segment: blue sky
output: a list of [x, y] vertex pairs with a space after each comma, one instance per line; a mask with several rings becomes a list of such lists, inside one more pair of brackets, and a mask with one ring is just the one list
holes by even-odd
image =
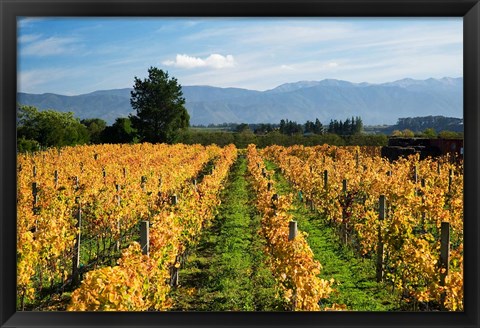
[[133, 87], [134, 77], [146, 78], [148, 67], [153, 66], [166, 70], [183, 85], [209, 85], [221, 87], [236, 87], [260, 90], [271, 89], [283, 83], [306, 80], [339, 79], [355, 82], [381, 83], [407, 78], [420, 79], [463, 76], [463, 18], [244, 18], [33, 18], [25, 17], [18, 20], [18, 91], [32, 93], [52, 93], [75, 95], [100, 90]]

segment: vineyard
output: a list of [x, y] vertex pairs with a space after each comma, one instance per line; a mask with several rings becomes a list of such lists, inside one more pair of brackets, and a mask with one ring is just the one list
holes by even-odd
[[[103, 145], [66, 147], [17, 156], [17, 309], [22, 310], [49, 311], [219, 311], [301, 311], [364, 310], [463, 311], [463, 163], [446, 156], [421, 160], [415, 155], [392, 162], [380, 157], [379, 147], [298, 146], [237, 149], [233, 146], [144, 144], [130, 145]], [[356, 273], [357, 262], [363, 273]]]

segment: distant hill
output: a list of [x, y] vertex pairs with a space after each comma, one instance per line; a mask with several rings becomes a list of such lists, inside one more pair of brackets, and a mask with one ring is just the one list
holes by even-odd
[[82, 118], [100, 118], [106, 121], [110, 124], [114, 122], [117, 117], [126, 117], [132, 110], [130, 103], [130, 93], [131, 89], [103, 90], [76, 96], [67, 96], [49, 93], [43, 94], [37, 94], [17, 93], [17, 102], [23, 105], [32, 105], [42, 110], [49, 109], [53, 109], [64, 112], [74, 112], [76, 117]]
[[[444, 78], [421, 80], [407, 79], [381, 84], [359, 83], [330, 79], [319, 81], [304, 81], [283, 84], [271, 90], [259, 91], [236, 88], [221, 88], [209, 86], [182, 86], [188, 112], [191, 117], [191, 124], [220, 124], [225, 122], [242, 123], [277, 123], [284, 118], [302, 123], [318, 118], [326, 125], [332, 119], [343, 120], [352, 116], [360, 116], [365, 124], [371, 125], [382, 124], [396, 124], [398, 117], [440, 116], [461, 118], [463, 114], [463, 78]], [[117, 117], [124, 117], [133, 112], [129, 102], [131, 89], [126, 89], [102, 90], [76, 96], [66, 96], [49, 93], [40, 95], [36, 94], [18, 93], [18, 103], [26, 105], [33, 105], [40, 109], [53, 109], [61, 111], [73, 111], [77, 117], [84, 118], [99, 117], [111, 124]]]

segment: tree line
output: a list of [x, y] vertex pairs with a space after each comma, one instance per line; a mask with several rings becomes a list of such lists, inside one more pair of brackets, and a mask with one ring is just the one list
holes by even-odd
[[120, 143], [130, 143], [138, 141], [137, 132], [132, 126], [130, 118], [117, 118], [115, 122], [110, 126], [103, 120], [98, 118], [86, 119], [81, 120], [74, 117], [72, 112], [59, 112], [52, 110], [39, 111], [38, 109], [32, 106], [19, 106], [17, 113], [17, 145], [18, 151], [35, 151], [44, 148], [70, 146], [85, 144]]
[[[32, 106], [19, 106], [17, 125], [18, 151], [34, 151], [44, 148], [70, 146], [85, 144], [156, 142], [183, 143], [188, 144], [212, 144], [225, 145], [233, 143], [242, 148], [246, 147], [249, 143], [253, 143], [261, 147], [275, 144], [287, 146], [295, 144], [314, 145], [326, 143], [336, 145], [356, 144], [363, 145], [386, 145], [386, 136], [370, 136], [357, 133], [341, 135], [322, 125], [318, 119], [301, 124], [285, 119], [276, 124], [234, 124], [224, 125], [218, 129], [211, 132], [205, 128], [190, 129], [178, 127], [174, 134], [172, 129], [158, 138], [153, 129], [147, 130], [149, 134], [143, 135], [139, 133], [139, 124], [131, 117], [117, 118], [113, 124], [109, 125], [104, 120], [97, 118], [81, 119], [75, 118], [72, 112], [59, 112], [52, 110], [40, 111]], [[140, 123], [148, 125], [145, 120]]]
[[[360, 117], [347, 118], [345, 121], [331, 120], [328, 126], [324, 126], [318, 118], [313, 121], [308, 120], [303, 124], [287, 119], [281, 119], [279, 123], [253, 123], [249, 124], [245, 123], [240, 124], [236, 123], [208, 124], [208, 128], [213, 128], [223, 129], [231, 131], [240, 132], [251, 131], [255, 134], [259, 135], [263, 135], [274, 131], [278, 131], [282, 134], [291, 136], [299, 134], [310, 134], [323, 135], [328, 133], [346, 136], [358, 134], [363, 132], [363, 123]], [[200, 125], [199, 128], [207, 128], [207, 126]]]

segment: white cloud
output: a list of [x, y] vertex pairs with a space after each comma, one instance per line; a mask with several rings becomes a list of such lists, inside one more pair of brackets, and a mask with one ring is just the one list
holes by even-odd
[[216, 68], [219, 68], [232, 67], [236, 64], [233, 56], [231, 55], [224, 56], [217, 54], [212, 54], [205, 60], [207, 65], [208, 66]]
[[282, 65], [279, 67], [283, 70], [294, 70], [294, 68], [292, 66], [288, 65]]
[[50, 69], [35, 69], [26, 71], [22, 71], [18, 72], [17, 77], [17, 88], [22, 92], [27, 92], [34, 93], [38, 92], [37, 87], [42, 86], [51, 82], [56, 81], [60, 81], [68, 77], [69, 73], [68, 71], [56, 68]]
[[[63, 93], [65, 88], [69, 88], [74, 89], [77, 82], [81, 80], [89, 80], [90, 84], [86, 87], [90, 86], [92, 80], [92, 75], [97, 74], [101, 74], [99, 69], [93, 72], [87, 70], [83, 67], [71, 67], [67, 68], [63, 67], [54, 67], [50, 68], [40, 68], [25, 70], [21, 70], [17, 71], [17, 89], [19, 92], [34, 93], [38, 94], [48, 92], [59, 93]], [[61, 90], [58, 89], [58, 85], [62, 86]]]
[[[287, 49], [318, 43], [339, 40], [347, 37], [355, 31], [347, 24], [336, 24], [339, 26], [332, 26], [329, 24], [323, 27], [303, 26], [294, 26], [282, 25], [273, 27], [257, 28], [251, 28], [249, 32], [250, 35], [243, 34], [241, 42], [248, 45], [256, 45], [272, 47], [281, 47]], [[245, 33], [245, 31], [240, 31], [240, 33]]]
[[22, 55], [41, 56], [58, 55], [75, 52], [78, 48], [77, 40], [73, 38], [69, 38], [49, 37], [49, 38], [30, 43], [20, 50], [21, 54]]
[[[361, 19], [333, 20], [309, 19], [287, 20], [274, 18], [246, 19], [228, 19], [204, 18], [189, 21], [173, 19], [162, 21], [162, 26], [151, 29], [162, 35], [150, 35], [146, 30], [143, 36], [130, 41], [126, 38], [106, 38], [100, 43], [92, 39], [80, 28], [75, 28], [75, 33], [58, 30], [52, 35], [33, 19], [21, 19], [18, 26], [29, 26], [19, 29], [19, 56], [28, 68], [52, 67], [46, 62], [51, 59], [57, 68], [64, 61], [52, 55], [64, 55], [65, 61], [77, 59], [67, 67], [76, 67], [93, 76], [88, 79], [87, 86], [78, 87], [77, 92], [102, 88], [106, 89], [131, 85], [134, 76], [142, 76], [149, 65], [168, 66], [182, 85], [208, 84], [223, 87], [241, 87], [260, 90], [270, 89], [285, 82], [334, 78], [358, 82], [387, 82], [407, 77], [418, 78], [453, 76], [461, 76], [463, 67], [461, 17], [459, 22], [428, 20], [389, 20]], [[44, 72], [25, 72], [21, 78], [23, 86], [31, 91], [57, 92], [58, 88], [67, 90], [65, 84], [71, 84], [70, 90], [75, 90], [72, 78], [52, 69]], [[166, 53], [165, 43], [178, 52]], [[82, 54], [81, 62], [71, 54]]]
[[18, 19], [17, 22], [18, 27], [22, 28], [31, 27], [35, 24], [38, 23], [42, 22], [46, 20], [46, 18], [30, 17], [22, 17]]
[[224, 56], [219, 54], [212, 54], [204, 59], [198, 57], [194, 57], [183, 54], [183, 55], [177, 53], [175, 61], [169, 60], [163, 62], [164, 65], [171, 66], [188, 69], [202, 67], [208, 67], [218, 69], [226, 68], [235, 66], [236, 64], [234, 57], [231, 55]]
[[[183, 38], [187, 42], [199, 42], [203, 40], [233, 40], [234, 43], [244, 46], [275, 46], [294, 47], [300, 45], [310, 44], [313, 42], [318, 42], [342, 39], [348, 37], [355, 32], [355, 26], [350, 23], [330, 22], [324, 22], [321, 27], [313, 21], [297, 20], [292, 21], [261, 19], [253, 19], [239, 29], [236, 25], [226, 25], [221, 28], [212, 28], [202, 29]], [[235, 20], [230, 21], [235, 23]]]
[[202, 67], [206, 66], [206, 62], [200, 58], [177, 54], [175, 61], [167, 60], [169, 61], [164, 61], [163, 63], [168, 66], [173, 66], [183, 68], [191, 68]]
[[41, 38], [41, 35], [37, 34], [24, 34], [26, 35], [21, 35], [18, 39], [19, 43], [27, 43], [35, 41]]

